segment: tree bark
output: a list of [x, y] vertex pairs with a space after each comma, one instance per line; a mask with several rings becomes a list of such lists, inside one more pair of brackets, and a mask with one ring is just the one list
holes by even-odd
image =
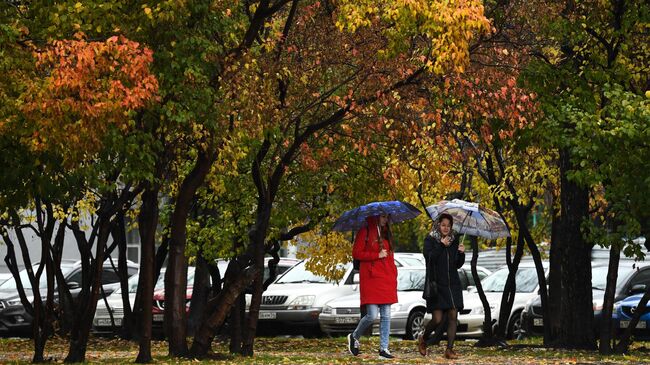
[[[507, 339], [507, 334], [508, 322], [509, 320], [516, 293], [516, 275], [523, 253], [524, 239], [521, 233], [518, 236], [514, 259], [510, 262], [507, 262], [509, 271], [501, 300], [498, 324], [496, 331], [495, 336], [501, 339]], [[509, 254], [511, 243], [511, 238], [508, 238], [508, 244], [506, 248], [507, 252], [506, 255], [509, 256]]]
[[591, 280], [591, 246], [585, 242], [580, 228], [584, 220], [588, 218], [589, 199], [587, 190], [567, 177], [570, 172], [576, 170], [571, 161], [569, 149], [563, 148], [560, 150], [561, 214], [563, 233], [558, 239], [560, 246], [564, 248], [561, 256], [562, 272], [562, 303], [560, 313], [562, 325], [559, 333], [558, 344], [561, 348], [596, 350], [596, 343], [593, 328], [593, 318]]
[[209, 172], [216, 155], [214, 151], [199, 151], [196, 163], [193, 168], [183, 181], [180, 187], [170, 224], [169, 251], [169, 259], [165, 279], [165, 312], [164, 316], [165, 330], [169, 345], [169, 355], [173, 357], [180, 357], [188, 355], [187, 334], [186, 295], [187, 285], [187, 259], [185, 255], [186, 235], [186, 225], [192, 202], [195, 194]]
[[199, 252], [196, 259], [195, 273], [192, 292], [192, 297], [190, 305], [190, 309], [188, 319], [188, 335], [193, 336], [198, 329], [205, 318], [206, 310], [211, 288], [210, 287], [210, 275], [207, 261], [203, 257], [201, 252]]
[[620, 246], [616, 243], [612, 243], [610, 248], [608, 270], [606, 287], [604, 295], [603, 304], [601, 315], [599, 352], [602, 354], [610, 354], [612, 350], [612, 334], [614, 330], [612, 320], [612, 313], [615, 296], [616, 286], [620, 256]]
[[480, 340], [478, 341], [477, 346], [481, 347], [488, 346], [493, 346], [495, 341], [492, 328], [492, 322], [490, 306], [484, 293], [476, 267], [479, 253], [478, 246], [478, 241], [476, 237], [470, 235], [470, 241], [473, 254], [471, 262], [471, 268], [472, 276], [476, 285], [476, 288], [483, 306], [484, 312], [483, 333]]
[[[560, 313], [562, 294], [561, 282], [562, 274], [561, 258], [562, 252], [561, 242], [558, 237], [562, 234], [558, 215], [554, 213], [552, 218], [551, 237], [549, 264], [549, 317], [548, 324], [544, 323], [545, 330], [544, 337], [544, 344], [547, 346], [554, 346], [559, 337], [559, 333], [561, 329], [561, 324]], [[548, 336], [546, 329], [548, 326]]]
[[139, 319], [137, 323], [139, 350], [135, 363], [148, 363], [152, 362], [151, 348], [152, 332], [152, 322], [153, 294], [155, 281], [154, 274], [155, 245], [159, 214], [158, 197], [158, 187], [147, 189], [142, 193], [142, 205], [138, 219], [141, 244], [140, 274], [138, 284], [138, 296], [141, 297], [135, 300], [138, 305], [134, 305], [134, 316]]
[[91, 265], [92, 266], [89, 285], [85, 285], [87, 280], [84, 278], [82, 286], [82, 290], [77, 301], [78, 305], [78, 317], [74, 324], [72, 329], [68, 353], [64, 361], [68, 363], [84, 362], [90, 330], [96, 309], [100, 288], [102, 284], [101, 279], [103, 269], [104, 253], [110, 232], [110, 221], [105, 212], [100, 212], [98, 236], [96, 244], [96, 253]]
[[242, 274], [226, 282], [223, 289], [218, 296], [209, 303], [210, 307], [218, 308], [205, 321], [194, 338], [193, 344], [190, 352], [193, 357], [202, 358], [206, 356], [209, 350], [212, 339], [215, 332], [223, 323], [235, 301], [239, 297], [243, 290], [253, 279], [259, 272], [256, 267], [251, 266], [242, 271]]

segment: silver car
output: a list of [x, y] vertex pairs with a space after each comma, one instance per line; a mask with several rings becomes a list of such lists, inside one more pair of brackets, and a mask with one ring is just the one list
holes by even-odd
[[[406, 267], [398, 268], [397, 288], [398, 292], [398, 303], [391, 305], [391, 335], [400, 335], [407, 339], [417, 338], [423, 327], [423, 320], [425, 313], [426, 303], [422, 298], [425, 276], [425, 267]], [[324, 307], [319, 317], [320, 329], [327, 334], [342, 333], [350, 333], [355, 329], [360, 319], [360, 294], [356, 293], [330, 301]], [[378, 317], [373, 326], [373, 333], [378, 333], [379, 319]]]

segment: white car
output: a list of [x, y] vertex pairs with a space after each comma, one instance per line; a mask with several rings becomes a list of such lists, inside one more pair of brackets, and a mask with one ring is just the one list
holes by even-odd
[[[537, 274], [534, 262], [530, 261], [520, 262], [516, 276], [516, 290], [514, 302], [509, 316], [506, 335], [510, 338], [517, 338], [521, 331], [521, 314], [529, 300], [538, 295], [539, 286]], [[478, 293], [475, 289], [463, 293], [464, 308], [458, 315], [459, 324], [457, 332], [458, 337], [481, 337], [484, 318], [484, 309]], [[498, 324], [501, 301], [505, 285], [509, 272], [507, 266], [498, 270], [481, 280], [483, 289], [490, 306], [491, 315], [494, 325]], [[544, 268], [547, 276], [548, 272], [548, 262], [543, 262]]]
[[[319, 316], [326, 303], [334, 299], [358, 292], [358, 285], [355, 281], [355, 273], [351, 263], [340, 266], [346, 270], [343, 278], [338, 281], [330, 281], [322, 276], [313, 273], [305, 268], [306, 260], [297, 264], [288, 270], [273, 283], [267, 289], [263, 294], [259, 314], [259, 327], [264, 328], [298, 330], [298, 333], [307, 336], [312, 336], [320, 333]], [[423, 267], [423, 259], [421, 254], [409, 254], [395, 253], [394, 259], [397, 267]], [[247, 306], [251, 303], [248, 298]]]
[[[121, 327], [124, 315], [124, 310], [121, 287], [119, 288], [105, 299], [100, 299], [97, 304], [97, 307], [93, 321], [93, 331], [98, 333], [105, 332], [113, 332], [115, 328]], [[130, 306], [133, 308], [138, 285], [139, 273], [128, 279], [128, 293]], [[161, 269], [159, 278], [155, 285], [154, 290], [160, 289], [164, 287], [164, 278], [165, 268]]]
[[[425, 276], [425, 267], [400, 267], [398, 271], [398, 302], [391, 306], [391, 335], [400, 335], [408, 339], [414, 339], [421, 333], [424, 315], [426, 310], [426, 302], [422, 298]], [[332, 334], [336, 333], [345, 334], [352, 332], [356, 327], [360, 319], [360, 295], [357, 290], [354, 294], [335, 299], [327, 303], [319, 317], [320, 329], [327, 334]], [[379, 334], [379, 317], [373, 326], [373, 333]]]

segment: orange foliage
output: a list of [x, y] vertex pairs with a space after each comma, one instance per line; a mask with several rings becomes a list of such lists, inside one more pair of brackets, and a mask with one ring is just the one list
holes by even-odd
[[67, 159], [96, 152], [101, 148], [102, 139], [111, 124], [126, 132], [133, 125], [131, 112], [135, 111], [157, 99], [158, 83], [156, 77], [150, 72], [149, 67], [153, 60], [152, 51], [123, 37], [112, 37], [103, 42], [95, 41], [89, 42], [77, 35], [78, 39], [54, 41], [45, 48], [34, 52], [37, 68], [42, 77], [32, 81], [28, 90], [23, 97], [22, 111], [33, 132], [29, 141], [30, 146], [35, 150], [53, 149], [65, 155]]

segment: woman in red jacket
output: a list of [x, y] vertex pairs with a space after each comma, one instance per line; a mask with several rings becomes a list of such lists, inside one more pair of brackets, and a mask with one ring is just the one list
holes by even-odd
[[386, 215], [380, 215], [366, 218], [367, 226], [358, 230], [353, 249], [353, 257], [360, 261], [360, 306], [365, 305], [367, 313], [360, 321], [354, 332], [348, 335], [348, 343], [349, 351], [356, 357], [359, 353], [359, 338], [372, 324], [379, 313], [381, 317], [380, 322], [380, 343], [379, 356], [386, 358], [393, 358], [388, 348], [390, 329], [390, 321], [391, 305], [397, 302], [397, 269], [394, 262], [393, 248], [391, 241], [391, 234], [388, 222], [390, 218]]

